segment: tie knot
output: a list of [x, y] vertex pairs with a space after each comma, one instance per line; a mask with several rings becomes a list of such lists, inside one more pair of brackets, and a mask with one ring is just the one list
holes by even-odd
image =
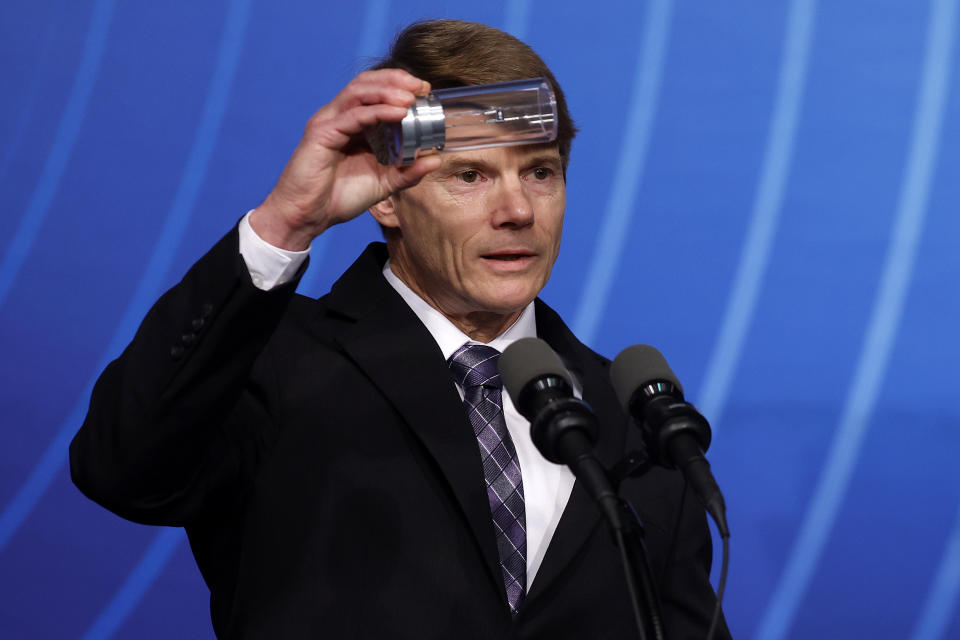
[[502, 386], [497, 364], [500, 352], [494, 348], [485, 345], [467, 343], [462, 346], [447, 360], [455, 381], [465, 388], [483, 386], [498, 388]]

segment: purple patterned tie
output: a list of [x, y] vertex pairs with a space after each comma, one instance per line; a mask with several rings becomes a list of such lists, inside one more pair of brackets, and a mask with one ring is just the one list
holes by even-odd
[[455, 380], [464, 389], [464, 405], [477, 438], [486, 482], [489, 505], [495, 526], [501, 567], [509, 606], [514, 615], [523, 600], [526, 588], [526, 545], [524, 495], [520, 467], [515, 448], [505, 425], [501, 397], [502, 385], [496, 363], [501, 352], [486, 345], [467, 343], [458, 349], [448, 361]]

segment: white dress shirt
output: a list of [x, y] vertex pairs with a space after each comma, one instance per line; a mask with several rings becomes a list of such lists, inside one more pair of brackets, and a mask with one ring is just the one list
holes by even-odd
[[[574, 482], [574, 476], [567, 466], [552, 464], [542, 456], [532, 442], [529, 423], [515, 408], [508, 394], [504, 392], [502, 396], [505, 421], [519, 458], [525, 498], [527, 548], [527, 590], [532, 584], [570, 495]], [[289, 281], [309, 254], [309, 249], [299, 252], [289, 251], [274, 247], [259, 237], [249, 225], [249, 212], [239, 224], [240, 250], [255, 286], [265, 291]], [[465, 334], [448, 319], [414, 292], [394, 274], [388, 261], [383, 270], [384, 278], [395, 289], [430, 332], [446, 360], [466, 342], [479, 343]], [[501, 352], [514, 341], [526, 337], [536, 337], [535, 305], [531, 302], [512, 326], [499, 336], [487, 344]], [[576, 396], [581, 396], [578, 382], [573, 375]], [[463, 389], [451, 379], [452, 383], [463, 398]]]

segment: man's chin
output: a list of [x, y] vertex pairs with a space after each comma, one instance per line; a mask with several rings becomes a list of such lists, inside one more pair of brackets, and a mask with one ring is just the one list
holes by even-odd
[[486, 312], [501, 315], [507, 315], [523, 311], [535, 298], [538, 293], [526, 291], [526, 292], [510, 295], [495, 292], [484, 300], [482, 310]]

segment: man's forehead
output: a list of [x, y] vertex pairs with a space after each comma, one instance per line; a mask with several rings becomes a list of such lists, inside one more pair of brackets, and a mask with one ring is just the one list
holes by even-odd
[[441, 169], [476, 163], [492, 165], [509, 165], [513, 164], [524, 165], [535, 161], [562, 164], [558, 146], [554, 143], [519, 145], [450, 152], [441, 154], [442, 163]]

